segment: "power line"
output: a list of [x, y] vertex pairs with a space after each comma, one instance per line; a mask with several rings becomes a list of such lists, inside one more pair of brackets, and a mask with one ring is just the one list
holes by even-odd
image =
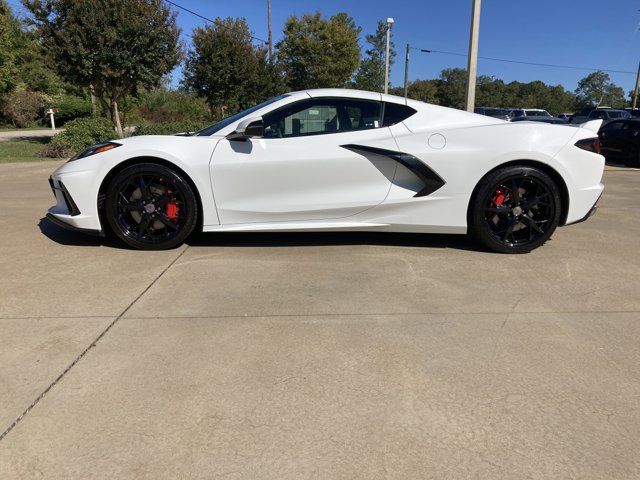
[[[546, 67], [588, 71], [601, 71], [611, 73], [631, 74], [635, 76], [636, 72], [628, 71], [606, 69], [587, 67], [583, 67], [566, 65], [552, 64], [531, 62], [497, 58], [493, 57], [489, 57], [479, 56], [479, 58], [486, 60], [502, 62]], [[467, 57], [467, 54], [429, 49], [424, 49], [412, 47], [412, 49], [428, 53], [435, 53], [456, 56]]]
[[[217, 26], [229, 30], [234, 30], [226, 25], [218, 21], [204, 16], [194, 11], [180, 5], [170, 0], [164, 0], [169, 4], [177, 8], [187, 12], [195, 16], [208, 22], [212, 23]], [[246, 35], [253, 40], [255, 40], [267, 44], [268, 42], [263, 39], [250, 34]]]

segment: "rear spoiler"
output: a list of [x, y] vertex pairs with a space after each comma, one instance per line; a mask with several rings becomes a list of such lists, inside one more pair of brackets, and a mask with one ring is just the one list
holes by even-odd
[[594, 120], [586, 122], [580, 126], [581, 129], [585, 129], [597, 134], [603, 122], [602, 118], [597, 120]]

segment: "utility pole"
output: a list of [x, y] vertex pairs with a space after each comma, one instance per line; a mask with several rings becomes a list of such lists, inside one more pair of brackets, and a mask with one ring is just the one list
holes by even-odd
[[404, 95], [406, 101], [408, 97], [409, 70], [410, 48], [410, 44], [408, 43], [407, 42], [406, 47], [405, 65], [404, 84]]
[[390, 59], [390, 41], [391, 27], [394, 22], [394, 18], [387, 18], [386, 47], [385, 77], [384, 92], [386, 95], [388, 92], [389, 77]]
[[636, 110], [637, 104], [638, 96], [640, 88], [640, 64], [639, 62], [637, 77], [633, 96], [632, 108]]
[[272, 28], [271, 15], [271, 1], [267, 0], [267, 6], [268, 28], [268, 48], [269, 58], [270, 62], [272, 60], [273, 52]]
[[475, 97], [477, 70], [478, 47], [481, 5], [481, 0], [473, 0], [471, 23], [468, 61], [467, 74], [468, 72], [466, 99], [466, 103], [465, 107], [467, 111], [472, 112], [474, 111], [475, 103]]

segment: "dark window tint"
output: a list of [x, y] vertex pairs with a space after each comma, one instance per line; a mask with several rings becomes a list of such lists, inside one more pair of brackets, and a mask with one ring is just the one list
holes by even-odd
[[411, 116], [416, 113], [416, 110], [412, 108], [405, 105], [393, 103], [386, 103], [385, 101], [383, 126], [387, 127], [394, 125], [403, 121]]
[[595, 110], [590, 113], [589, 118], [594, 119], [607, 119], [607, 112], [602, 110]]
[[577, 113], [576, 111], [575, 116], [587, 116], [591, 113], [592, 109], [590, 108], [582, 108], [584, 109], [580, 109]]
[[363, 129], [376, 128], [380, 126], [381, 106], [380, 102], [362, 100], [342, 99], [324, 99], [320, 98], [299, 102], [279, 109], [264, 116], [264, 138], [281, 138], [342, 132]]
[[613, 122], [605, 126], [602, 130], [605, 133], [609, 135], [617, 133], [622, 130], [625, 124], [622, 122], [617, 121], [619, 122]]
[[621, 111], [613, 110], [609, 112], [609, 117], [612, 118], [630, 118], [631, 115], [627, 112], [625, 111]]

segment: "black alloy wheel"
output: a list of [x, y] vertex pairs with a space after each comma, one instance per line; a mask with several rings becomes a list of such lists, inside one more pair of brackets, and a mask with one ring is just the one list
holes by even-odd
[[118, 173], [108, 186], [106, 201], [106, 215], [113, 232], [128, 245], [138, 249], [159, 250], [171, 248], [181, 244], [195, 229], [197, 218], [197, 201], [193, 191], [188, 182], [180, 175], [171, 169], [161, 165], [145, 163], [129, 167]]
[[490, 174], [481, 181], [481, 185], [474, 198], [470, 218], [470, 233], [478, 240], [492, 250], [503, 253], [526, 253], [538, 247], [548, 240], [558, 225], [561, 211], [561, 199], [557, 185], [547, 174], [535, 168], [514, 166], [500, 169]]

